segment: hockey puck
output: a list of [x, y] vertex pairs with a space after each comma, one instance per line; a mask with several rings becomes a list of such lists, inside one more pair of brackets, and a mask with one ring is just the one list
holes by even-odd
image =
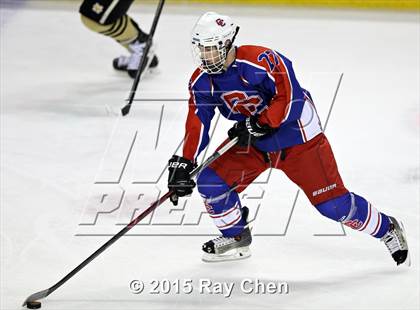
[[35, 301], [31, 301], [27, 302], [27, 305], [26, 305], [28, 309], [37, 309], [41, 308], [41, 302]]

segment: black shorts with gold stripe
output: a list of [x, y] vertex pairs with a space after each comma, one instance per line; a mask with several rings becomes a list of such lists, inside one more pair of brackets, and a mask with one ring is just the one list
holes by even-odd
[[125, 15], [134, 0], [84, 0], [81, 5], [79, 10], [80, 14], [89, 18], [92, 20], [104, 25], [111, 24], [118, 20], [121, 16]]

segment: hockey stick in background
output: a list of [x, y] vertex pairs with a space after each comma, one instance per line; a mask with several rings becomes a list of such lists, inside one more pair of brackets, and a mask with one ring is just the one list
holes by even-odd
[[[154, 202], [142, 213], [133, 220], [126, 226], [103, 245], [80, 264], [58, 282], [49, 288], [31, 295], [25, 300], [22, 306], [26, 306], [28, 303], [35, 302], [48, 296], [60, 287], [98, 256], [135, 226], [143, 219], [175, 193], [173, 191], [169, 191]], [[215, 152], [200, 165], [193, 170], [190, 174], [192, 178], [212, 163], [237, 143], [238, 139], [237, 137], [229, 142], [219, 150]]]
[[148, 39], [146, 43], [145, 47], [139, 66], [138, 70], [131, 89], [129, 98], [127, 103], [121, 110], [122, 115], [125, 116], [129, 113], [140, 79], [147, 62], [147, 56], [151, 47], [154, 35], [165, 1], [166, 0], [160, 0], [159, 2], [151, 28]]

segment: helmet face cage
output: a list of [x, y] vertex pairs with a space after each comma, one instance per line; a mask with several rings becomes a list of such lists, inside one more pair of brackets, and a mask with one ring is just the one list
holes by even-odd
[[217, 74], [222, 72], [227, 56], [227, 46], [221, 41], [214, 45], [203, 45], [195, 40], [192, 40], [192, 50], [194, 59], [198, 66], [204, 71], [209, 74]]

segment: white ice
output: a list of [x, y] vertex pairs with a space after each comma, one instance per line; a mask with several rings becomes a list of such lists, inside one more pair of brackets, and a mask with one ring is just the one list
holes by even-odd
[[[201, 263], [201, 244], [218, 232], [204, 213], [200, 225], [173, 225], [197, 222], [204, 209], [198, 193], [176, 209], [167, 203], [160, 207], [146, 225], [136, 227], [43, 302], [43, 309], [293, 309], [419, 309], [419, 303], [419, 34], [419, 15], [406, 13], [349, 12], [271, 8], [180, 7], [166, 6], [155, 39], [160, 60], [159, 70], [141, 80], [136, 98], [187, 98], [187, 82], [194, 67], [189, 50], [189, 32], [198, 15], [208, 9], [232, 14], [241, 26], [237, 44], [258, 44], [275, 48], [293, 60], [299, 82], [311, 91], [324, 123], [341, 75], [342, 80], [326, 131], [335, 152], [342, 176], [349, 189], [366, 197], [380, 210], [401, 219], [406, 226], [412, 259], [412, 267], [396, 267], [383, 244], [369, 236], [345, 229], [318, 214], [301, 192], [291, 213], [297, 189], [281, 172], [265, 173], [246, 192], [244, 202], [254, 214], [258, 211], [254, 227], [253, 256], [247, 260], [222, 264]], [[113, 72], [111, 59], [124, 51], [117, 44], [84, 28], [79, 19], [76, 2], [60, 6], [47, 3], [2, 7], [1, 15], [1, 309], [18, 309], [27, 295], [51, 286], [94, 251], [135, 214], [145, 208], [166, 187], [164, 169], [167, 160], [178, 146], [183, 136], [187, 102], [135, 102], [129, 117], [121, 118], [115, 115], [127, 98], [132, 82], [125, 74]], [[245, 278], [289, 283], [289, 294], [245, 294], [236, 289], [230, 298], [198, 291], [197, 281], [205, 278], [238, 285]], [[137, 279], [147, 282], [165, 279], [194, 279], [194, 292], [190, 294], [132, 294], [128, 288], [130, 280]], [[129, 12], [146, 30], [150, 26], [154, 10], [152, 5], [137, 5]], [[223, 140], [231, 123], [220, 118], [208, 154]], [[131, 145], [132, 149], [121, 179], [117, 182]], [[99, 215], [95, 225], [79, 225], [93, 223], [98, 210], [107, 212]], [[112, 212], [117, 206], [124, 192], [121, 207]]]

